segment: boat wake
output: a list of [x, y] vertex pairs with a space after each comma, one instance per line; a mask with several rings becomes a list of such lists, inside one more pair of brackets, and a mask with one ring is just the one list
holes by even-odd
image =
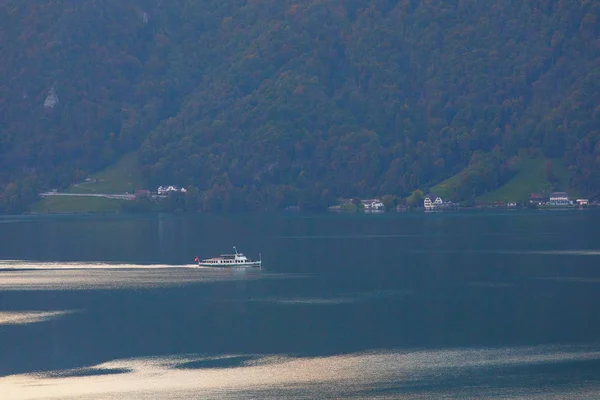
[[156, 264], [149, 265], [139, 264], [95, 262], [49, 262], [18, 260], [2, 260], [0, 264], [0, 290], [71, 290], [121, 289], [136, 288], [150, 288], [180, 286], [214, 282], [233, 281], [246, 281], [262, 279], [277, 279], [306, 278], [306, 275], [273, 273], [259, 268], [220, 268], [199, 266], [194, 264], [180, 265]]
[[117, 269], [121, 270], [128, 269], [173, 269], [177, 268], [196, 269], [212, 269], [209, 267], [204, 267], [193, 264], [143, 264], [100, 262], [75, 262], [69, 261], [65, 262], [61, 261], [38, 261], [16, 260], [0, 260], [0, 271], [5, 270], [98, 270]]

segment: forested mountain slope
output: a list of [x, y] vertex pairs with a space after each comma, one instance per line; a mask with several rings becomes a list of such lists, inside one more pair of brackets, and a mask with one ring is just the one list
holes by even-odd
[[111, 162], [125, 152], [139, 148], [139, 159], [148, 187], [163, 184], [192, 185], [199, 189], [198, 208], [225, 209], [244, 206], [262, 208], [296, 204], [320, 206], [340, 196], [406, 195], [416, 188], [425, 189], [463, 170], [454, 198], [466, 200], [498, 187], [509, 179], [520, 158], [543, 156], [560, 160], [573, 171], [572, 187], [591, 195], [600, 193], [600, 2], [585, 0], [402, 0], [228, 0], [212, 1], [88, 0], [23, 2], [0, 0], [0, 182], [4, 212], [19, 211], [42, 188], [66, 185]]

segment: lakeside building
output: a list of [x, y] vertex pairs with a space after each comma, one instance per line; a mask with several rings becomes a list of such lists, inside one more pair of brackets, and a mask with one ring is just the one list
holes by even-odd
[[439, 209], [443, 207], [445, 206], [441, 197], [437, 197], [432, 202], [432, 197], [428, 196], [424, 198], [424, 207], [426, 210], [430, 210]]
[[573, 203], [569, 198], [568, 194], [564, 192], [555, 192], [551, 194], [550, 195], [548, 205], [555, 206], [565, 206], [572, 205]]
[[361, 200], [362, 205], [364, 206], [365, 210], [373, 211], [377, 211], [385, 209], [384, 208], [384, 204], [378, 199], [367, 199], [365, 200]]
[[162, 187], [164, 186], [159, 186], [157, 190], [158, 195], [165, 195], [171, 192], [178, 192], [185, 193], [188, 191], [184, 188], [180, 188], [176, 186], [168, 186]]

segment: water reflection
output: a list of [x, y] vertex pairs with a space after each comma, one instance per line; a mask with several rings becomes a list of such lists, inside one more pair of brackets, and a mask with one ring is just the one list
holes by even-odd
[[565, 382], [564, 372], [579, 373], [581, 378], [589, 377], [589, 367], [600, 367], [600, 353], [598, 345], [583, 346], [550, 346], [524, 347], [371, 352], [314, 358], [259, 355], [225, 355], [217, 357], [194, 355], [127, 359], [111, 361], [90, 367], [32, 375], [15, 375], [0, 379], [4, 395], [11, 399], [33, 399], [70, 398], [103, 399], [109, 398], [132, 399], [159, 397], [178, 398], [195, 397], [201, 392], [203, 398], [298, 398], [298, 396], [312, 398], [432, 398], [489, 398], [506, 399], [520, 397], [554, 399], [576, 398], [581, 399], [595, 398], [600, 387], [597, 382], [591, 381], [574, 386]]

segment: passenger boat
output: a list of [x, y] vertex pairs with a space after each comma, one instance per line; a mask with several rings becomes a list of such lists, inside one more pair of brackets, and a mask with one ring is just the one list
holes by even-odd
[[194, 261], [200, 266], [211, 267], [261, 267], [262, 257], [257, 261], [250, 260], [242, 253], [238, 253], [236, 248], [234, 245], [234, 254], [223, 254], [218, 257], [200, 260], [196, 257]]

